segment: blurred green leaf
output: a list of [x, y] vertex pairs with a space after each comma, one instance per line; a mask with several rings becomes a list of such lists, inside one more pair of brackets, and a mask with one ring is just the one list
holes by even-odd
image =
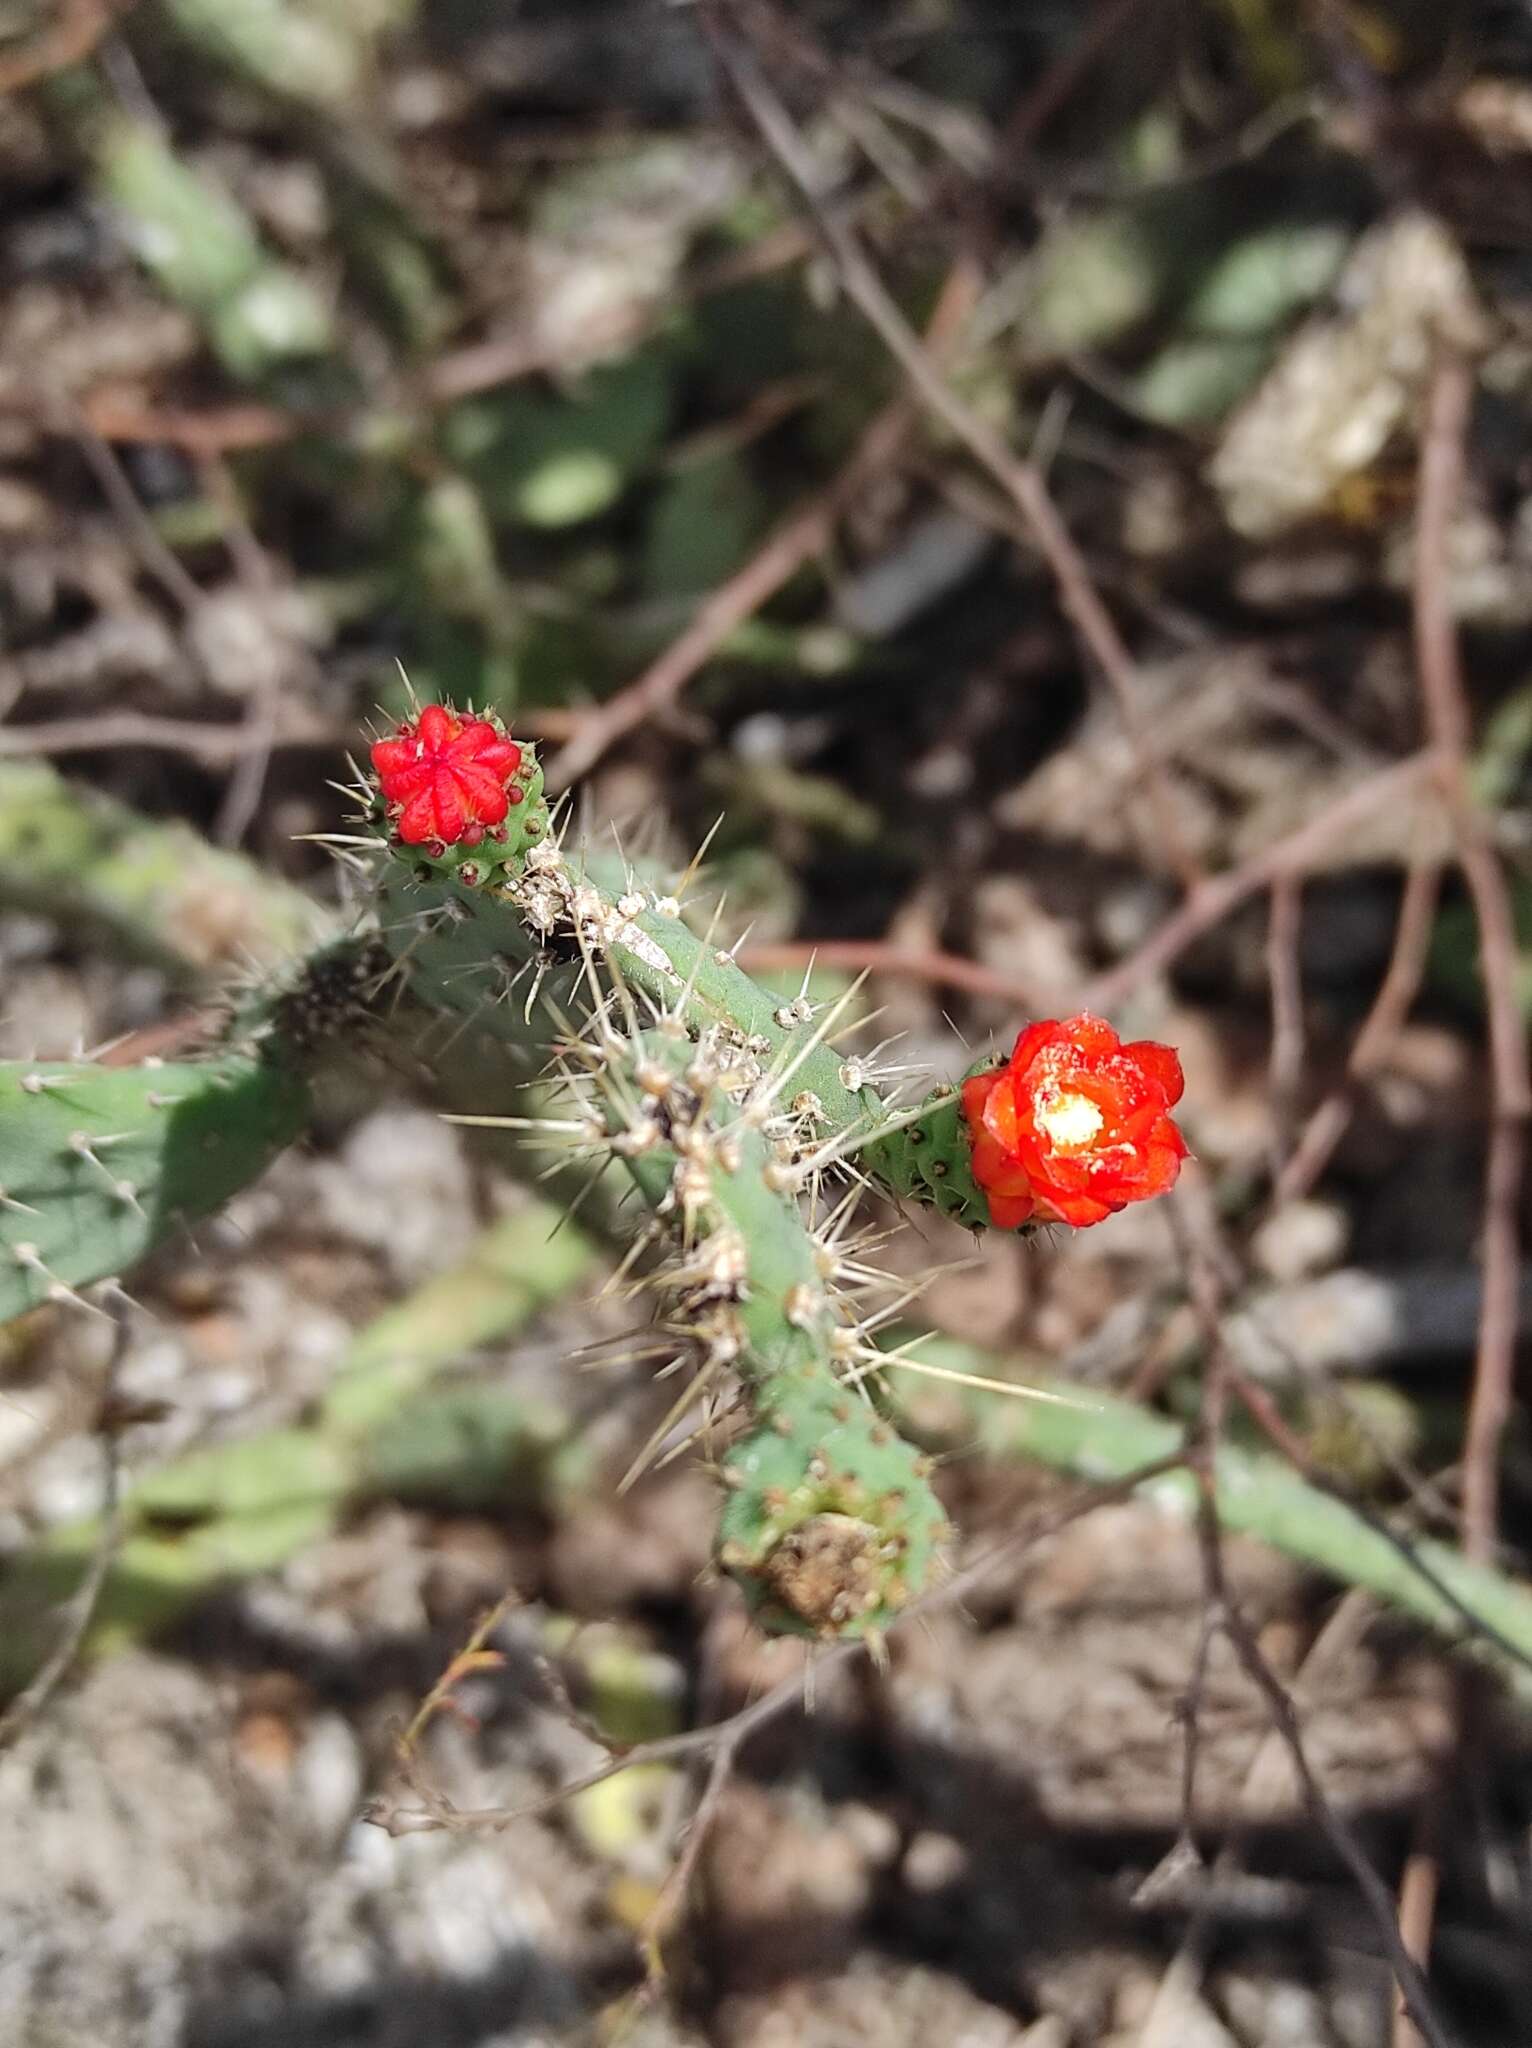
[[566, 398], [520, 389], [457, 407], [444, 425], [444, 437], [451, 452], [479, 481], [496, 519], [550, 530], [575, 525], [607, 512], [663, 444], [675, 406], [675, 365], [669, 350], [655, 345], [617, 364], [592, 370]]
[[741, 564], [766, 526], [766, 505], [744, 461], [737, 454], [727, 453], [685, 467], [666, 481], [649, 506], [645, 523], [641, 577], [646, 592], [655, 597], [690, 595], [713, 588]]

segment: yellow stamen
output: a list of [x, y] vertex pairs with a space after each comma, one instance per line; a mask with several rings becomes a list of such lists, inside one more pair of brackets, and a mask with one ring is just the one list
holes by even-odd
[[1035, 1121], [1055, 1150], [1067, 1151], [1078, 1150], [1089, 1145], [1103, 1127], [1104, 1118], [1096, 1104], [1082, 1094], [1050, 1091], [1038, 1098], [1035, 1114]]

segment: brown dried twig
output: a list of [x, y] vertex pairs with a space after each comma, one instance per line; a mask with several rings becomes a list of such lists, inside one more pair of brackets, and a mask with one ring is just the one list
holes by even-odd
[[1426, 968], [1442, 878], [1441, 864], [1434, 860], [1416, 860], [1408, 870], [1388, 965], [1372, 1004], [1353, 1043], [1343, 1082], [1320, 1102], [1308, 1118], [1272, 1189], [1274, 1206], [1300, 1198], [1312, 1190], [1339, 1143], [1352, 1116], [1358, 1091], [1385, 1063], [1415, 1001]]
[[1093, 980], [1084, 993], [1085, 1006], [1108, 1012], [1153, 976], [1164, 971], [1193, 943], [1281, 876], [1303, 874], [1329, 844], [1379, 809], [1408, 795], [1434, 765], [1434, 757], [1424, 750], [1365, 777], [1312, 818], [1227, 871], [1191, 888], [1178, 908], [1135, 951]]
[[1015, 977], [972, 960], [936, 949], [919, 949], [879, 939], [808, 939], [753, 943], [740, 948], [740, 964], [751, 973], [796, 970], [811, 966], [892, 974], [1026, 1007], [1038, 1002], [1037, 992]]
[[1524, 1171], [1527, 1117], [1532, 1106], [1527, 1067], [1527, 1040], [1516, 987], [1517, 945], [1509, 888], [1485, 821], [1472, 796], [1468, 772], [1471, 724], [1453, 613], [1448, 568], [1450, 531], [1464, 482], [1466, 437], [1474, 387], [1473, 367], [1457, 349], [1441, 348], [1428, 393], [1420, 462], [1413, 598], [1414, 633], [1419, 686], [1435, 759], [1436, 776], [1453, 826], [1455, 852], [1476, 916], [1489, 1031], [1492, 1105], [1486, 1166], [1482, 1248], [1484, 1284], [1463, 1461], [1464, 1549], [1479, 1562], [1491, 1560], [1497, 1546], [1500, 1448], [1511, 1407], [1518, 1316], [1519, 1200]]
[[[840, 518], [870, 480], [891, 466], [915, 422], [916, 412], [902, 395], [878, 412], [838, 474], [785, 519], [746, 563], [704, 601], [689, 626], [638, 678], [586, 715], [573, 738], [547, 766], [548, 787], [560, 791], [589, 771], [613, 744], [669, 706], [726, 640], [829, 544]], [[968, 316], [978, 295], [978, 276], [970, 264], [961, 258], [950, 270], [928, 328], [929, 345], [939, 350], [947, 346]]]
[[866, 253], [853, 225], [827, 208], [819, 192], [819, 174], [812, 153], [770, 81], [735, 7], [707, 0], [698, 14], [720, 63], [775, 160], [801, 196], [832, 259], [841, 286], [897, 362], [919, 400], [951, 432], [1006, 494], [1054, 579], [1062, 607], [1088, 655], [1104, 677], [1143, 767], [1146, 790], [1165, 854], [1188, 887], [1195, 884], [1201, 868], [1184, 843], [1164, 767], [1154, 759], [1140, 712], [1136, 666], [1036, 465], [1015, 454], [1003, 439], [958, 395], [931, 352], [905, 318]]
[[1171, 1220], [1186, 1271], [1189, 1296], [1204, 1338], [1206, 1361], [1200, 1415], [1188, 1448], [1188, 1463], [1197, 1485], [1197, 1526], [1205, 1593], [1211, 1614], [1249, 1678], [1265, 1699], [1273, 1728], [1287, 1751], [1310, 1817], [1354, 1880], [1387, 1952], [1401, 2001], [1428, 2048], [1453, 2048], [1435, 2010], [1425, 1978], [1400, 1929], [1393, 1898], [1358, 1839], [1330, 1802], [1309, 1760], [1296, 1704], [1264, 1656], [1252, 1627], [1233, 1596], [1225, 1570], [1218, 1514], [1216, 1452], [1238, 1374], [1222, 1331], [1223, 1286], [1219, 1276], [1218, 1246], [1192, 1225], [1182, 1204], [1172, 1207]]
[[1276, 876], [1271, 886], [1266, 951], [1272, 1020], [1268, 1078], [1273, 1121], [1273, 1168], [1277, 1173], [1294, 1148], [1306, 1037], [1300, 952], [1303, 908], [1301, 875], [1288, 870]]
[[[725, 1777], [748, 1738], [769, 1720], [804, 1700], [804, 1674], [794, 1673], [753, 1702], [717, 1722], [635, 1744], [584, 1774], [516, 1808], [461, 1809], [419, 1780], [414, 1743], [453, 1682], [451, 1664], [416, 1715], [397, 1753], [407, 1782], [422, 1804], [403, 1808], [394, 1797], [377, 1799], [362, 1816], [394, 1837], [423, 1832], [501, 1832], [521, 1820], [538, 1817], [628, 1769], [727, 1751]], [[996, 1566], [1097, 1508], [1129, 1497], [1145, 1484], [1186, 1462], [1180, 1453], [1153, 1462], [1111, 1484], [1077, 1488], [1060, 1503], [1037, 1514], [914, 1603], [899, 1618], [901, 1627], [942, 1607], [961, 1602], [980, 1586]], [[869, 1651], [866, 1643], [844, 1640], [815, 1649], [813, 1670], [816, 1680]], [[464, 1648], [468, 1653], [482, 1649], [499, 1615], [493, 1615]], [[690, 1860], [693, 1865], [701, 1844], [694, 1820]], [[710, 1801], [709, 1815], [721, 1800], [722, 1785]]]
[[28, 47], [0, 57], [0, 94], [14, 94], [38, 84], [64, 70], [84, 62], [114, 29], [119, 19], [136, 0], [61, 0], [57, 21]]
[[118, 1370], [127, 1347], [129, 1332], [125, 1299], [119, 1297], [114, 1310], [113, 1344], [99, 1394], [97, 1428], [103, 1464], [103, 1516], [91, 1560], [81, 1581], [66, 1606], [60, 1639], [22, 1692], [13, 1699], [0, 1719], [0, 1756], [11, 1749], [37, 1721], [72, 1670], [88, 1636], [102, 1594], [121, 1545], [123, 1531], [119, 1421], [112, 1413]]

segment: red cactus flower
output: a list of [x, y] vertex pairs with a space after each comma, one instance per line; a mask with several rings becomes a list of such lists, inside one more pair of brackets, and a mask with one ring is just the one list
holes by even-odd
[[486, 719], [463, 717], [435, 704], [426, 706], [415, 721], [402, 721], [395, 735], [371, 746], [371, 758], [386, 805], [397, 812], [395, 823], [399, 839], [407, 845], [478, 843], [486, 829], [502, 824], [512, 804], [522, 801], [522, 792], [506, 787], [522, 760], [522, 750]]
[[986, 1195], [992, 1221], [999, 1228], [1013, 1228], [1029, 1220], [1087, 1226], [1136, 1201], [1159, 1195], [1172, 1187], [1188, 1147], [1168, 1113], [1183, 1093], [1183, 1074], [1175, 1050], [1148, 1040], [1124, 1045], [1110, 1025], [1086, 1012], [1072, 1018], [1034, 1023], [1021, 1031], [1007, 1065], [964, 1082], [963, 1105], [972, 1140], [974, 1176]]

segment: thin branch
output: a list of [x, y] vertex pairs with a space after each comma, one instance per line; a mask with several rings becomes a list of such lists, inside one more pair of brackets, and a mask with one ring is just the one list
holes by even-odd
[[[346, 434], [367, 416], [362, 408], [291, 410], [250, 400], [196, 409], [146, 404], [107, 388], [85, 396], [80, 403], [92, 427], [108, 441], [154, 443], [176, 447], [194, 457], [218, 456], [273, 446], [310, 433]], [[814, 247], [804, 229], [790, 224], [747, 248], [705, 266], [666, 297], [661, 305], [627, 302], [594, 319], [581, 336], [592, 359], [640, 344], [659, 320], [682, 306], [797, 262]], [[439, 407], [537, 375], [565, 372], [568, 366], [564, 349], [519, 332], [487, 338], [446, 353], [421, 371], [412, 390], [390, 394], [393, 404]], [[31, 395], [22, 393], [17, 409], [32, 409]]]
[[1188, 1448], [1188, 1462], [1197, 1486], [1197, 1529], [1206, 1593], [1219, 1624], [1247, 1675], [1265, 1698], [1273, 1727], [1288, 1753], [1310, 1816], [1355, 1881], [1383, 1942], [1403, 2003], [1428, 2048], [1453, 2048], [1435, 2012], [1425, 1979], [1401, 1933], [1392, 1896], [1355, 1835], [1332, 1806], [1309, 1761], [1296, 1704], [1267, 1661], [1227, 1581], [1218, 1514], [1216, 1456], [1237, 1371], [1222, 1334], [1222, 1291], [1215, 1246], [1191, 1230], [1184, 1212], [1173, 1209], [1171, 1218], [1185, 1266], [1189, 1293], [1202, 1333], [1207, 1355], [1199, 1420]]
[[110, 33], [136, 0], [71, 0], [62, 0], [57, 22], [30, 46], [0, 58], [0, 95], [11, 95], [32, 87], [66, 69], [84, 62]]
[[1015, 977], [966, 958], [936, 949], [919, 949], [877, 939], [806, 939], [748, 944], [739, 953], [740, 964], [751, 973], [797, 970], [813, 964], [825, 967], [899, 975], [1028, 1008], [1039, 1001], [1038, 992]]
[[[516, 1808], [458, 1809], [438, 1793], [416, 1808], [402, 1808], [388, 1797], [374, 1801], [361, 1816], [394, 1837], [423, 1832], [499, 1832], [524, 1819], [538, 1817], [630, 1768], [712, 1753], [719, 1744], [727, 1744], [734, 1756], [755, 1730], [803, 1699], [803, 1675], [797, 1672], [742, 1709], [720, 1721], [640, 1743], [539, 1798]], [[1036, 1515], [909, 1606], [895, 1625], [903, 1628], [923, 1616], [963, 1600], [983, 1583], [996, 1566], [1097, 1508], [1127, 1498], [1147, 1483], [1185, 1464], [1182, 1452], [1154, 1460], [1111, 1484], [1076, 1488], [1064, 1501]], [[869, 1650], [866, 1642], [842, 1640], [816, 1651], [815, 1675], [821, 1678]]]
[[1471, 724], [1453, 613], [1448, 563], [1451, 527], [1463, 488], [1466, 438], [1474, 388], [1473, 367], [1458, 351], [1441, 349], [1428, 393], [1420, 462], [1413, 605], [1418, 680], [1430, 736], [1436, 749], [1438, 780], [1452, 820], [1456, 852], [1477, 920], [1490, 1042], [1492, 1107], [1486, 1167], [1482, 1250], [1484, 1285], [1463, 1460], [1464, 1543], [1469, 1555], [1482, 1562], [1493, 1559], [1498, 1539], [1501, 1443], [1511, 1410], [1518, 1316], [1519, 1202], [1525, 1163], [1526, 1122], [1532, 1099], [1528, 1081], [1526, 1034], [1516, 986], [1518, 948], [1509, 889], [1484, 819], [1472, 796], [1468, 771]]
[[1407, 797], [1434, 765], [1434, 755], [1424, 750], [1369, 775], [1307, 822], [1247, 858], [1238, 866], [1191, 889], [1180, 906], [1135, 951], [1089, 983], [1083, 998], [1086, 1007], [1108, 1012], [1156, 974], [1163, 972], [1193, 943], [1280, 876], [1302, 874], [1325, 848], [1374, 812]]
[[1313, 1110], [1277, 1179], [1272, 1200], [1275, 1206], [1304, 1197], [1318, 1181], [1351, 1120], [1359, 1087], [1387, 1061], [1416, 998], [1428, 963], [1442, 876], [1441, 864], [1434, 860], [1416, 860], [1408, 870], [1387, 970], [1350, 1051], [1344, 1081]]
[[1271, 1039], [1268, 1074], [1273, 1123], [1273, 1171], [1278, 1174], [1294, 1148], [1306, 1038], [1300, 952], [1302, 929], [1302, 876], [1288, 871], [1275, 878], [1271, 888], [1266, 953], [1271, 1003]]
[[30, 724], [0, 726], [0, 757], [34, 757], [141, 747], [183, 754], [211, 770], [231, 766], [254, 750], [295, 748], [340, 749], [350, 736], [346, 728], [302, 714], [287, 714], [273, 733], [256, 732], [244, 724], [217, 724], [124, 711]]
[[1130, 739], [1145, 757], [1147, 791], [1165, 854], [1189, 887], [1201, 873], [1178, 828], [1174, 798], [1162, 768], [1151, 760], [1141, 711], [1136, 664], [1095, 587], [1083, 557], [1053, 503], [1040, 469], [1014, 454], [1004, 441], [955, 391], [886, 288], [851, 225], [828, 209], [819, 193], [819, 167], [746, 38], [737, 31], [737, 10], [707, 0], [699, 15], [720, 62], [775, 159], [798, 190], [835, 265], [843, 289], [901, 367], [918, 397], [985, 469], [1011, 500], [1054, 578], [1063, 610], [1109, 686]]
[[1380, 1933], [1397, 1983], [1401, 2003], [1428, 2048], [1454, 2048], [1435, 2010], [1426, 1980], [1401, 1931], [1392, 1896], [1350, 1828], [1340, 1818], [1310, 1765], [1295, 1703], [1263, 1655], [1252, 1628], [1232, 1596], [1224, 1570], [1214, 1496], [1205, 1478], [1200, 1498], [1199, 1531], [1210, 1589], [1219, 1609], [1222, 1627], [1244, 1670], [1265, 1698], [1274, 1728], [1286, 1747], [1311, 1817], [1352, 1876]]
[[123, 1531], [119, 1426], [111, 1411], [118, 1373], [129, 1335], [125, 1305], [119, 1300], [115, 1311], [113, 1347], [101, 1386], [97, 1426], [102, 1454], [104, 1510], [100, 1532], [85, 1576], [65, 1607], [63, 1629], [56, 1646], [22, 1692], [11, 1702], [0, 1721], [0, 1756], [7, 1752], [40, 1717], [73, 1668], [88, 1635], [107, 1579], [120, 1549]]
[[[916, 421], [915, 411], [902, 395], [877, 413], [839, 473], [781, 523], [752, 558], [704, 601], [689, 626], [638, 678], [586, 715], [572, 739], [547, 767], [548, 788], [560, 792], [589, 771], [611, 746], [669, 706], [728, 638], [829, 544], [839, 520], [873, 477], [890, 467]], [[978, 297], [978, 276], [960, 257], [948, 274], [929, 327], [930, 342], [938, 349], [947, 345], [966, 319]]]

